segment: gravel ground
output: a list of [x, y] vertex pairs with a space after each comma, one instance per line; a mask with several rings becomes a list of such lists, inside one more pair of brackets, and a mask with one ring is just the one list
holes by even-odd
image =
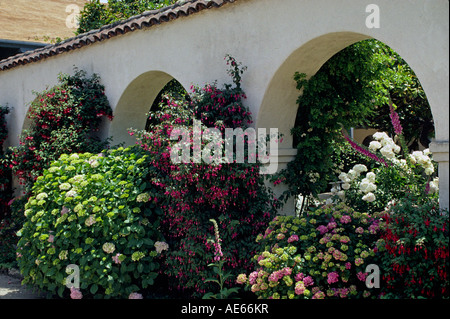
[[33, 292], [33, 290], [21, 285], [21, 280], [20, 275], [14, 270], [7, 273], [3, 272], [0, 272], [0, 299], [41, 299], [42, 297], [37, 293]]

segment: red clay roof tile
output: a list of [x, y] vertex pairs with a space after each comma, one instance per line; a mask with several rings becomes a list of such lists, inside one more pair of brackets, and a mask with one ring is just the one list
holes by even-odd
[[123, 21], [114, 23], [103, 27], [99, 29], [90, 31], [59, 43], [16, 55], [0, 61], [0, 71], [8, 70], [17, 66], [39, 61], [46, 58], [70, 51], [123, 34], [144, 28], [146, 28], [183, 17], [188, 16], [206, 9], [217, 8], [229, 3], [232, 3], [238, 0], [189, 0], [187, 1], [157, 10], [148, 11]]

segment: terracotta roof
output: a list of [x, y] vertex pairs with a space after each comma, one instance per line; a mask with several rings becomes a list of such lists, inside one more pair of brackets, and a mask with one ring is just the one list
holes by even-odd
[[8, 70], [17, 66], [39, 61], [46, 58], [70, 51], [123, 34], [171, 21], [182, 17], [191, 15], [206, 9], [217, 8], [229, 3], [232, 3], [238, 0], [189, 0], [156, 10], [148, 11], [123, 21], [104, 26], [99, 29], [90, 31], [56, 44], [47, 46], [42, 48], [16, 55], [0, 61], [0, 71]]

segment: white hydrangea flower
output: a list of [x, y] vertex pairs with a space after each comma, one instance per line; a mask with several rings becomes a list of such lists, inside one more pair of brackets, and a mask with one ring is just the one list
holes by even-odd
[[41, 193], [39, 193], [36, 197], [37, 200], [43, 200], [43, 199], [48, 197], [47, 193], [43, 192]]
[[61, 183], [63, 184], [59, 185], [60, 190], [68, 190], [72, 187], [71, 186], [70, 184], [66, 182], [67, 183]]

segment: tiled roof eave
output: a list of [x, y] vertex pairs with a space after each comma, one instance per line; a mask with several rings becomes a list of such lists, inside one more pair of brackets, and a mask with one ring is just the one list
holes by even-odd
[[99, 29], [90, 31], [56, 44], [50, 45], [31, 51], [16, 55], [0, 61], [0, 71], [4, 71], [18, 66], [39, 61], [46, 58], [57, 55], [93, 44], [120, 35], [174, 20], [183, 17], [191, 15], [207, 9], [221, 7], [226, 4], [235, 2], [238, 0], [189, 0], [184, 2], [179, 3], [157, 10], [148, 11], [123, 21], [104, 26]]

